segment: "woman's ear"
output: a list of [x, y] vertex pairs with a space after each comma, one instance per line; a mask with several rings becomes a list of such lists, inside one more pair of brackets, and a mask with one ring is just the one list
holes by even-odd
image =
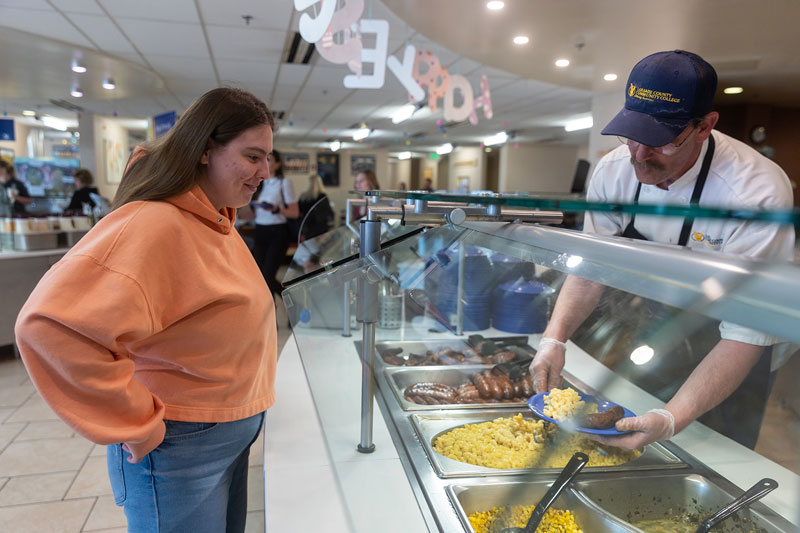
[[200, 163], [207, 166], [208, 162], [210, 149], [212, 148], [212, 143], [210, 139], [207, 143], [206, 147], [201, 157]]

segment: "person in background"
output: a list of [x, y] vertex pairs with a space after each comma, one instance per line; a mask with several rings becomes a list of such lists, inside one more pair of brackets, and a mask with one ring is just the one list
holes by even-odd
[[405, 182], [400, 182], [398, 186], [398, 190], [401, 191], [405, 191], [407, 190], [407, 186]]
[[[713, 129], [720, 116], [711, 109], [718, 79], [713, 67], [694, 53], [678, 50], [649, 55], [634, 66], [626, 86], [625, 106], [601, 133], [619, 136], [622, 145], [600, 159], [589, 185], [587, 200], [591, 202], [625, 202], [657, 204], [694, 204], [755, 209], [789, 209], [794, 203], [788, 177], [776, 164], [743, 143]], [[687, 379], [663, 408], [616, 422], [616, 429], [633, 433], [618, 437], [597, 438], [605, 443], [631, 449], [671, 437], [697, 419], [751, 449], [755, 446], [770, 386], [770, 347], [780, 341], [775, 337], [723, 321], [718, 327], [698, 331], [696, 342], [713, 346], [696, 365]], [[793, 227], [730, 219], [682, 219], [587, 211], [584, 232], [677, 244], [696, 250], [726, 253], [771, 261], [792, 261], [794, 246]], [[536, 392], [544, 392], [560, 384], [567, 341], [600, 301], [605, 286], [576, 276], [569, 276], [561, 289], [552, 316], [531, 366]], [[665, 364], [683, 356], [675, 353], [665, 353]]]
[[74, 172], [73, 177], [75, 184], [75, 190], [69, 204], [65, 210], [80, 213], [84, 213], [84, 205], [88, 204], [93, 209], [96, 205], [95, 201], [91, 198], [91, 194], [99, 194], [98, 189], [93, 186], [94, 180], [92, 173], [88, 169], [80, 168]]
[[26, 210], [25, 206], [33, 202], [24, 183], [16, 178], [14, 166], [4, 159], [0, 158], [0, 183], [4, 188], [3, 193], [7, 195], [12, 204], [12, 215], [26, 214]]
[[334, 217], [328, 198], [324, 191], [324, 185], [321, 177], [317, 174], [313, 174], [309, 176], [309, 183], [308, 187], [300, 196], [298, 204], [302, 220], [302, 233], [304, 238], [309, 239], [319, 235], [328, 231], [328, 229]]
[[426, 192], [433, 192], [432, 178], [425, 178], [423, 185], [422, 190]]
[[357, 191], [379, 190], [380, 188], [375, 172], [369, 169], [358, 172], [354, 185]]
[[281, 154], [275, 149], [268, 156], [270, 176], [259, 187], [252, 205], [255, 211], [255, 225], [253, 255], [272, 293], [280, 295], [282, 287], [276, 278], [277, 270], [285, 259], [290, 240], [287, 218], [296, 218], [300, 215], [296, 196], [291, 181], [284, 177]]
[[[375, 172], [369, 169], [358, 172], [356, 176], [354, 186], [357, 191], [362, 191], [379, 190], [380, 188]], [[367, 211], [366, 207], [358, 206], [353, 206], [352, 219], [354, 220], [360, 218], [366, 215]]]
[[264, 411], [273, 404], [277, 350], [273, 300], [252, 255], [234, 228], [235, 209], [249, 203], [259, 183], [269, 177], [267, 157], [272, 150], [274, 118], [264, 103], [243, 89], [217, 88], [203, 95], [189, 107], [169, 132], [132, 156], [114, 199], [113, 211], [99, 222], [41, 279], [16, 319], [16, 340], [31, 380], [49, 406], [74, 430], [95, 443], [107, 445], [107, 464], [115, 501], [124, 507], [129, 532], [225, 531], [244, 532], [247, 513], [248, 454], [262, 427]]

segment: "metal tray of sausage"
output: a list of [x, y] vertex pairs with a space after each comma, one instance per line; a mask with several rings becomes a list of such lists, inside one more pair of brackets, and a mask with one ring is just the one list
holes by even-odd
[[[504, 417], [513, 417], [520, 412], [525, 419], [537, 419], [530, 410], [511, 409], [479, 410], [478, 411], [452, 410], [424, 413], [411, 413], [410, 418], [414, 429], [436, 474], [441, 478], [477, 476], [514, 475], [534, 473], [551, 476], [559, 474], [562, 468], [523, 468], [501, 469], [479, 466], [445, 457], [433, 449], [433, 442], [440, 435], [460, 426], [485, 422]], [[611, 472], [637, 470], [649, 470], [669, 468], [688, 468], [687, 464], [661, 444], [655, 443], [646, 446], [640, 456], [630, 462], [613, 466], [587, 466], [584, 471]]]
[[[483, 364], [494, 364], [502, 361], [496, 359], [492, 356], [482, 356], [476, 354], [466, 338], [452, 338], [454, 339], [380, 342], [376, 343], [376, 359], [378, 364], [388, 367], [416, 367], [439, 366], [453, 366]], [[512, 336], [508, 337], [494, 337], [487, 339], [495, 342], [501, 350], [505, 347], [514, 346], [522, 348], [532, 356], [536, 351], [528, 345], [528, 336]], [[354, 341], [357, 351], [361, 357], [361, 341]], [[455, 352], [452, 356], [446, 355], [438, 355], [444, 350], [450, 350]]]
[[[456, 403], [444, 401], [439, 404], [424, 404], [408, 400], [404, 393], [409, 386], [421, 383], [433, 383], [445, 385], [457, 390], [460, 385], [470, 382], [474, 374], [491, 369], [492, 365], [461, 365], [448, 367], [389, 367], [384, 370], [386, 378], [398, 402], [404, 411], [428, 411], [442, 409], [480, 409], [510, 407], [521, 409], [526, 408], [528, 397], [514, 400], [503, 400], [499, 401], [488, 399], [483, 403]], [[579, 381], [565, 372], [564, 388], [568, 386], [583, 392]]]

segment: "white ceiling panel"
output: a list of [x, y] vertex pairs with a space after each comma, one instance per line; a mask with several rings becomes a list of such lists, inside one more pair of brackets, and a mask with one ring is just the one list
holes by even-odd
[[339, 102], [350, 93], [351, 89], [348, 89], [342, 86], [338, 87], [328, 88], [311, 87], [307, 84], [300, 94], [300, 102], [321, 103], [329, 103], [331, 106]]
[[6, 7], [0, 7], [0, 24], [18, 30], [38, 34], [45, 32], [48, 38], [58, 40], [92, 49], [96, 48], [61, 15], [54, 11], [44, 11]]
[[318, 88], [344, 88], [343, 81], [344, 77], [351, 74], [350, 70], [347, 66], [334, 64], [320, 59], [313, 69], [307, 82], [307, 86]]
[[167, 86], [180, 97], [182, 101], [191, 101], [208, 91], [217, 87], [216, 81], [208, 78], [201, 79], [197, 79], [173, 77], [163, 77]]
[[[199, 20], [193, 0], [102, 0], [101, 3], [112, 16], [122, 18], [131, 18], [151, 20], [181, 22], [199, 24]], [[230, 6], [230, 1], [223, 4]]]
[[178, 57], [170, 55], [164, 55], [148, 54], [147, 58], [150, 63], [157, 72], [167, 73], [171, 76], [182, 78], [216, 80], [211, 62], [208, 57], [186, 58], [188, 57]]
[[46, 10], [51, 10], [51, 6], [48, 4], [46, 0], [0, 0], [0, 7], [9, 7], [29, 9]]
[[189, 57], [205, 57], [209, 54], [205, 39], [200, 25], [176, 22], [169, 22], [134, 19], [118, 19], [124, 30], [135, 46], [146, 56], [150, 54], [160, 55], [168, 50], [172, 56]]
[[283, 64], [281, 66], [279, 77], [279, 82], [280, 86], [287, 86], [291, 88], [296, 92], [304, 81], [311, 68], [311, 65]]
[[150, 68], [140, 54], [135, 52], [133, 53], [120, 53], [112, 54], [118, 57], [145, 67]]
[[220, 77], [223, 81], [227, 80], [249, 84], [269, 85], [270, 90], [277, 74], [278, 67], [278, 63], [263, 61], [254, 61], [225, 59], [221, 60], [217, 59], [216, 64]]
[[283, 110], [287, 110], [291, 104], [296, 98], [299, 85], [279, 85], [276, 89], [273, 97], [275, 101], [279, 101], [284, 102], [288, 101], [288, 104], [282, 107]]
[[280, 60], [280, 56], [286, 41], [286, 31], [248, 28], [239, 28], [223, 26], [207, 26], [207, 31], [215, 59], [250, 59], [257, 60], [276, 59]]
[[66, 13], [74, 13], [87, 14], [104, 15], [104, 12], [95, 0], [50, 0], [53, 5], [60, 10]]
[[[233, 4], [227, 1], [213, 0], [199, 0], [201, 13], [206, 24], [280, 30], [287, 31], [293, 9], [293, 2], [288, 1], [274, 2], [267, 2], [263, 0], [238, 0]], [[244, 14], [252, 17], [248, 25], [243, 18]]]
[[120, 32], [116, 25], [105, 15], [100, 15], [71, 13], [66, 15], [69, 19], [87, 35], [98, 46], [101, 51], [114, 55], [127, 54], [135, 54], [136, 52], [131, 44]]

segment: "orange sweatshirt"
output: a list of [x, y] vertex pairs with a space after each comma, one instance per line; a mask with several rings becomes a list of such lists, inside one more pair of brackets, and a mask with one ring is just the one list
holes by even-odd
[[233, 225], [236, 211], [227, 208], [224, 214], [217, 213], [199, 187], [166, 201], [129, 203], [106, 216], [43, 277], [21, 311], [16, 324], [17, 343], [29, 375], [44, 399], [74, 430], [97, 444], [127, 443], [138, 457], [159, 446], [164, 434], [164, 419], [199, 422], [223, 422], [244, 419], [267, 409], [274, 401], [274, 380], [277, 356], [276, 328], [272, 296], [250, 252]]

